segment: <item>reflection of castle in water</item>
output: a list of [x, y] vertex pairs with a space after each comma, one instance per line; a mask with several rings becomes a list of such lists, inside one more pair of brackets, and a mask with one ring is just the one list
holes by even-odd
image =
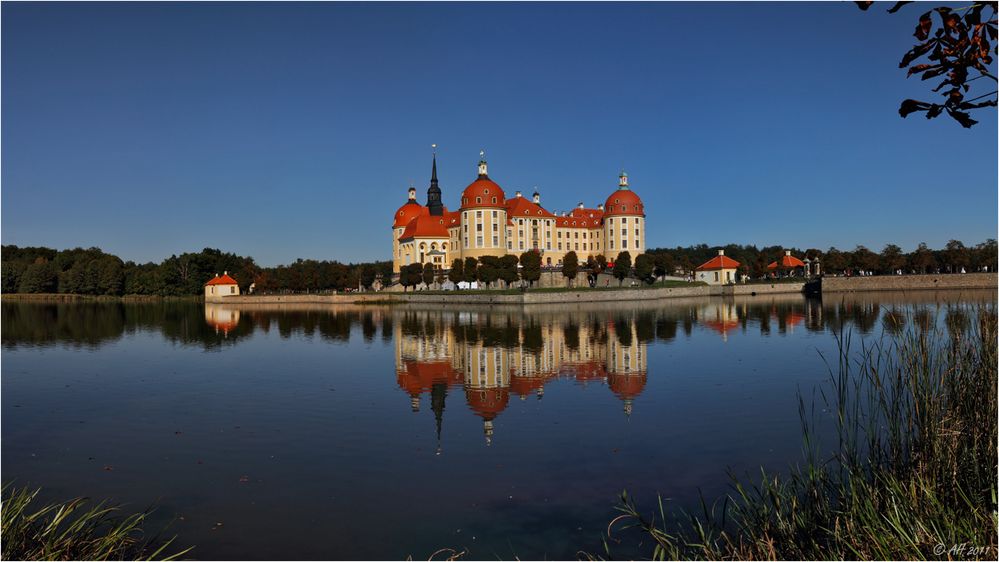
[[477, 313], [462, 314], [455, 325], [431, 324], [433, 329], [407, 330], [405, 321], [394, 324], [397, 382], [410, 396], [413, 411], [419, 411], [423, 393], [428, 393], [438, 424], [438, 437], [445, 400], [450, 389], [462, 388], [468, 406], [482, 419], [487, 443], [491, 442], [494, 420], [508, 405], [512, 393], [523, 400], [531, 396], [543, 398], [546, 384], [557, 379], [573, 379], [584, 384], [595, 382], [605, 383], [623, 401], [625, 414], [631, 415], [634, 399], [643, 391], [647, 378], [647, 343], [640, 342], [634, 321], [574, 324], [561, 322], [554, 317], [506, 324], [497, 328], [482, 328]]

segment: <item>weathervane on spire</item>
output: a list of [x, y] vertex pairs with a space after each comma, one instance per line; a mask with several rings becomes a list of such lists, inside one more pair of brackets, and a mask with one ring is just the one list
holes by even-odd
[[436, 155], [436, 151], [437, 145], [435, 142], [433, 145], [432, 143], [432, 150], [434, 155]]

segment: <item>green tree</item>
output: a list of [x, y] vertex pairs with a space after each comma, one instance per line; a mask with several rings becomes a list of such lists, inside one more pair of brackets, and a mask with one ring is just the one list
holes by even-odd
[[974, 266], [976, 270], [981, 270], [984, 268], [991, 272], [995, 272], [999, 258], [999, 253], [997, 253], [997, 244], [996, 239], [989, 239], [975, 246], [973, 253]]
[[448, 274], [448, 278], [455, 286], [457, 289], [458, 284], [464, 281], [464, 262], [459, 258], [454, 260], [453, 260], [451, 268]]
[[435, 275], [435, 266], [431, 263], [427, 263], [423, 265], [421, 273], [422, 274], [421, 279], [428, 289], [429, 289], [434, 281]]
[[528, 250], [520, 255], [520, 264], [522, 268], [520, 274], [522, 279], [528, 282], [529, 286], [533, 286], [533, 283], [540, 279], [541, 269], [541, 256], [539, 252], [534, 250]]
[[907, 260], [901, 248], [894, 244], [887, 244], [881, 253], [880, 260], [882, 270], [887, 273], [893, 274], [897, 271], [905, 267]]
[[478, 279], [477, 267], [478, 269], [478, 261], [472, 257], [466, 257], [464, 264], [464, 281], [471, 283], [476, 282]]
[[672, 275], [675, 268], [672, 255], [670, 252], [663, 251], [655, 254], [654, 260], [654, 275], [658, 278], [663, 278], [667, 275]]
[[944, 259], [951, 273], [955, 273], [960, 271], [961, 269], [970, 265], [970, 252], [960, 240], [949, 240], [944, 250]]
[[571, 286], [578, 273], [579, 263], [578, 257], [575, 251], [569, 251], [563, 258], [562, 274], [566, 278], [568, 286]]
[[499, 259], [495, 256], [484, 256], [479, 259], [478, 276], [480, 281], [485, 284], [487, 288], [491, 288], [492, 284], [499, 279]]
[[51, 293], [56, 291], [57, 277], [53, 266], [43, 258], [37, 258], [35, 262], [28, 266], [21, 277], [18, 292], [23, 293]]
[[655, 281], [653, 275], [654, 265], [654, 260], [649, 254], [646, 253], [640, 254], [635, 258], [635, 274], [638, 279], [646, 283], [650, 284]]
[[613, 274], [619, 281], [619, 287], [623, 281], [630, 273], [632, 265], [631, 254], [627, 251], [619, 253], [614, 263]]
[[828, 251], [825, 254], [822, 264], [825, 271], [831, 273], [841, 273], [850, 265], [844, 253], [834, 247], [830, 247]]
[[857, 269], [869, 271], [874, 271], [879, 269], [879, 256], [862, 245], [858, 245], [853, 252], [851, 263], [852, 266]]
[[519, 279], [519, 273], [518, 268], [519, 260], [517, 256], [512, 254], [507, 254], [501, 258], [500, 263], [501, 265], [499, 274], [501, 281], [502, 279], [508, 288]]
[[915, 251], [908, 256], [909, 265], [915, 271], [920, 274], [931, 273], [937, 266], [936, 258], [933, 251], [928, 248], [926, 243], [921, 242]]
[[360, 282], [363, 288], [367, 290], [370, 290], [376, 279], [377, 273], [375, 267], [368, 265], [364, 265], [360, 271]]

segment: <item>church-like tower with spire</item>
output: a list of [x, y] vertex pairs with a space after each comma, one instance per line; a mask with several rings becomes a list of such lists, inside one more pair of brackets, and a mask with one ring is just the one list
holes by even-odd
[[487, 256], [519, 255], [528, 250], [539, 251], [544, 266], [560, 266], [568, 251], [575, 251], [581, 264], [600, 254], [612, 263], [620, 252], [628, 251], [633, 259], [645, 251], [645, 209], [642, 200], [630, 187], [628, 175], [622, 171], [618, 179], [618, 187], [603, 203], [589, 208], [581, 203], [564, 211], [551, 211], [542, 206], [540, 193], [535, 189], [532, 198], [523, 197], [521, 190], [508, 198], [504, 189], [490, 177], [484, 151], [480, 151], [476, 179], [461, 192], [457, 210], [451, 211], [445, 206], [437, 174], [437, 152], [434, 144], [431, 176], [426, 206], [416, 202], [416, 189], [411, 186], [408, 191], [408, 200], [396, 211], [392, 227], [393, 270], [397, 273], [405, 266], [414, 263], [431, 264], [440, 269], [448, 270], [454, 260]]

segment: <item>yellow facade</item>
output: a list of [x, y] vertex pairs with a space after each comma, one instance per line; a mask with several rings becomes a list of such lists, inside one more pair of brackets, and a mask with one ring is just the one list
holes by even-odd
[[[395, 272], [412, 263], [430, 263], [448, 270], [454, 260], [472, 257], [516, 255], [532, 250], [540, 251], [543, 266], [559, 267], [563, 262], [566, 254], [572, 250], [582, 264], [589, 258], [603, 255], [612, 263], [622, 251], [629, 251], [633, 260], [637, 255], [645, 252], [645, 211], [640, 199], [630, 189], [627, 175], [622, 172], [617, 189], [607, 199], [607, 203], [588, 208], [581, 203], [571, 210], [555, 214], [543, 207], [537, 192], [529, 201], [518, 192], [508, 199], [497, 184], [490, 183], [498, 193], [479, 189], [469, 196], [463, 195], [460, 208], [452, 213], [445, 209], [442, 216], [446, 229], [440, 232], [423, 227], [426, 220], [415, 216], [416, 212], [428, 213], [427, 207], [417, 205], [409, 212], [415, 222], [401, 225], [398, 217], [392, 229], [393, 267]], [[479, 165], [480, 179], [488, 178], [486, 165], [483, 160]], [[410, 201], [414, 203], [414, 194], [411, 187]], [[435, 247], [442, 253], [432, 253]]]

